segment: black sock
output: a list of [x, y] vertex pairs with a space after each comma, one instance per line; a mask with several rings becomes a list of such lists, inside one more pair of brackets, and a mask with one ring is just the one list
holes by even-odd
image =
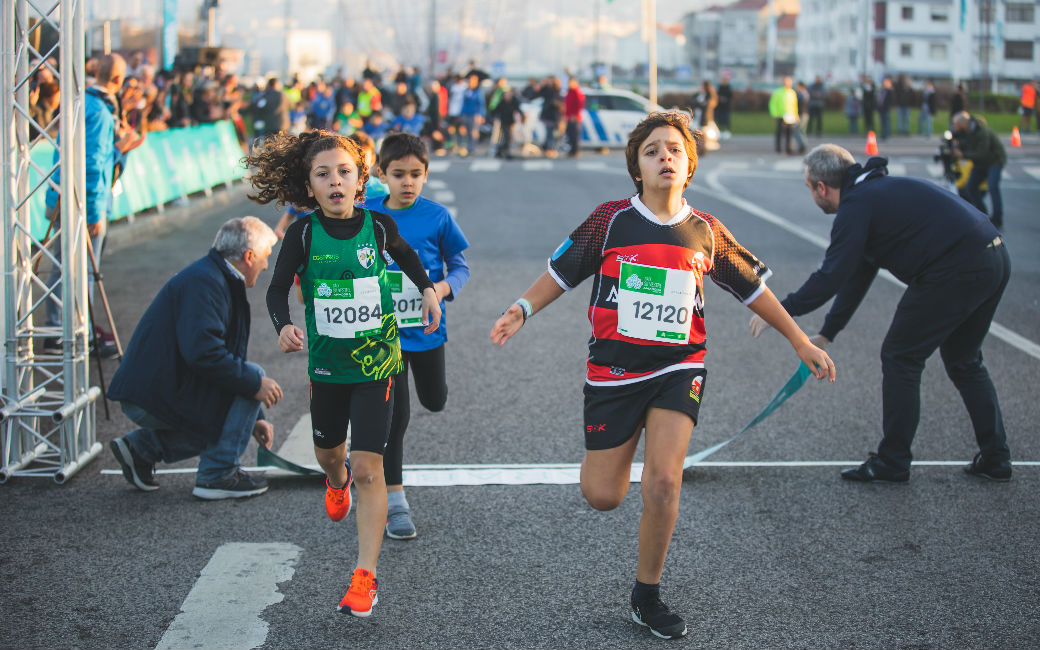
[[640, 582], [637, 580], [632, 590], [631, 599], [634, 602], [640, 602], [651, 597], [658, 596], [659, 592], [659, 584], [648, 584]]

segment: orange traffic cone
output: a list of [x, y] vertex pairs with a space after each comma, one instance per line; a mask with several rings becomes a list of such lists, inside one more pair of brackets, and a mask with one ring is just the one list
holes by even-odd
[[872, 131], [868, 131], [865, 150], [865, 153], [870, 156], [875, 156], [879, 154], [877, 142], [875, 133]]
[[1019, 130], [1016, 125], [1012, 130], [1011, 139], [1010, 143], [1012, 147], [1021, 148], [1022, 144], [1021, 138]]

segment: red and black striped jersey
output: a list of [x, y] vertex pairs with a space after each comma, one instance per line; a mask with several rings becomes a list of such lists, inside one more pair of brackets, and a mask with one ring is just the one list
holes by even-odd
[[[705, 273], [718, 285], [746, 304], [755, 300], [765, 288], [764, 282], [772, 273], [762, 262], [739, 244], [725, 226], [712, 215], [692, 209], [685, 201], [680, 212], [667, 223], [661, 223], [636, 195], [629, 199], [603, 203], [564, 241], [549, 260], [548, 272], [564, 290], [570, 290], [594, 274], [588, 316], [593, 328], [589, 348], [587, 382], [599, 385], [618, 385], [644, 380], [679, 368], [703, 367], [705, 348], [704, 302], [702, 278]], [[618, 331], [618, 300], [620, 267], [625, 262], [646, 266], [695, 272], [696, 286], [688, 336], [685, 341], [673, 343], [630, 337]]]

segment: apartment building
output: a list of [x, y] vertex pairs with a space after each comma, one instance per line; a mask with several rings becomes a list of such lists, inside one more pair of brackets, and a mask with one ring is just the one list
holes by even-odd
[[939, 81], [979, 83], [993, 90], [1010, 91], [1023, 80], [1036, 77], [1040, 68], [1040, 5], [1033, 0], [802, 0], [802, 11], [797, 25], [796, 74], [802, 78], [823, 77], [833, 83], [852, 82], [864, 74], [875, 77], [904, 74], [916, 79], [930, 78]]

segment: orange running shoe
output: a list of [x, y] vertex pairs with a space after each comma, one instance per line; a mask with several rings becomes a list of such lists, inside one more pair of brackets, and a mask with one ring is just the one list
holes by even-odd
[[357, 617], [367, 617], [371, 615], [373, 607], [378, 601], [377, 591], [378, 587], [378, 581], [370, 571], [359, 567], [353, 573], [349, 589], [338, 606], [338, 612], [349, 613]]
[[328, 478], [326, 478], [326, 484], [327, 488], [325, 498], [325, 503], [326, 511], [330, 519], [334, 521], [340, 521], [348, 514], [351, 506], [350, 487], [352, 480], [352, 475], [348, 460], [346, 467], [348, 475], [346, 483], [340, 488], [333, 488], [328, 482]]

